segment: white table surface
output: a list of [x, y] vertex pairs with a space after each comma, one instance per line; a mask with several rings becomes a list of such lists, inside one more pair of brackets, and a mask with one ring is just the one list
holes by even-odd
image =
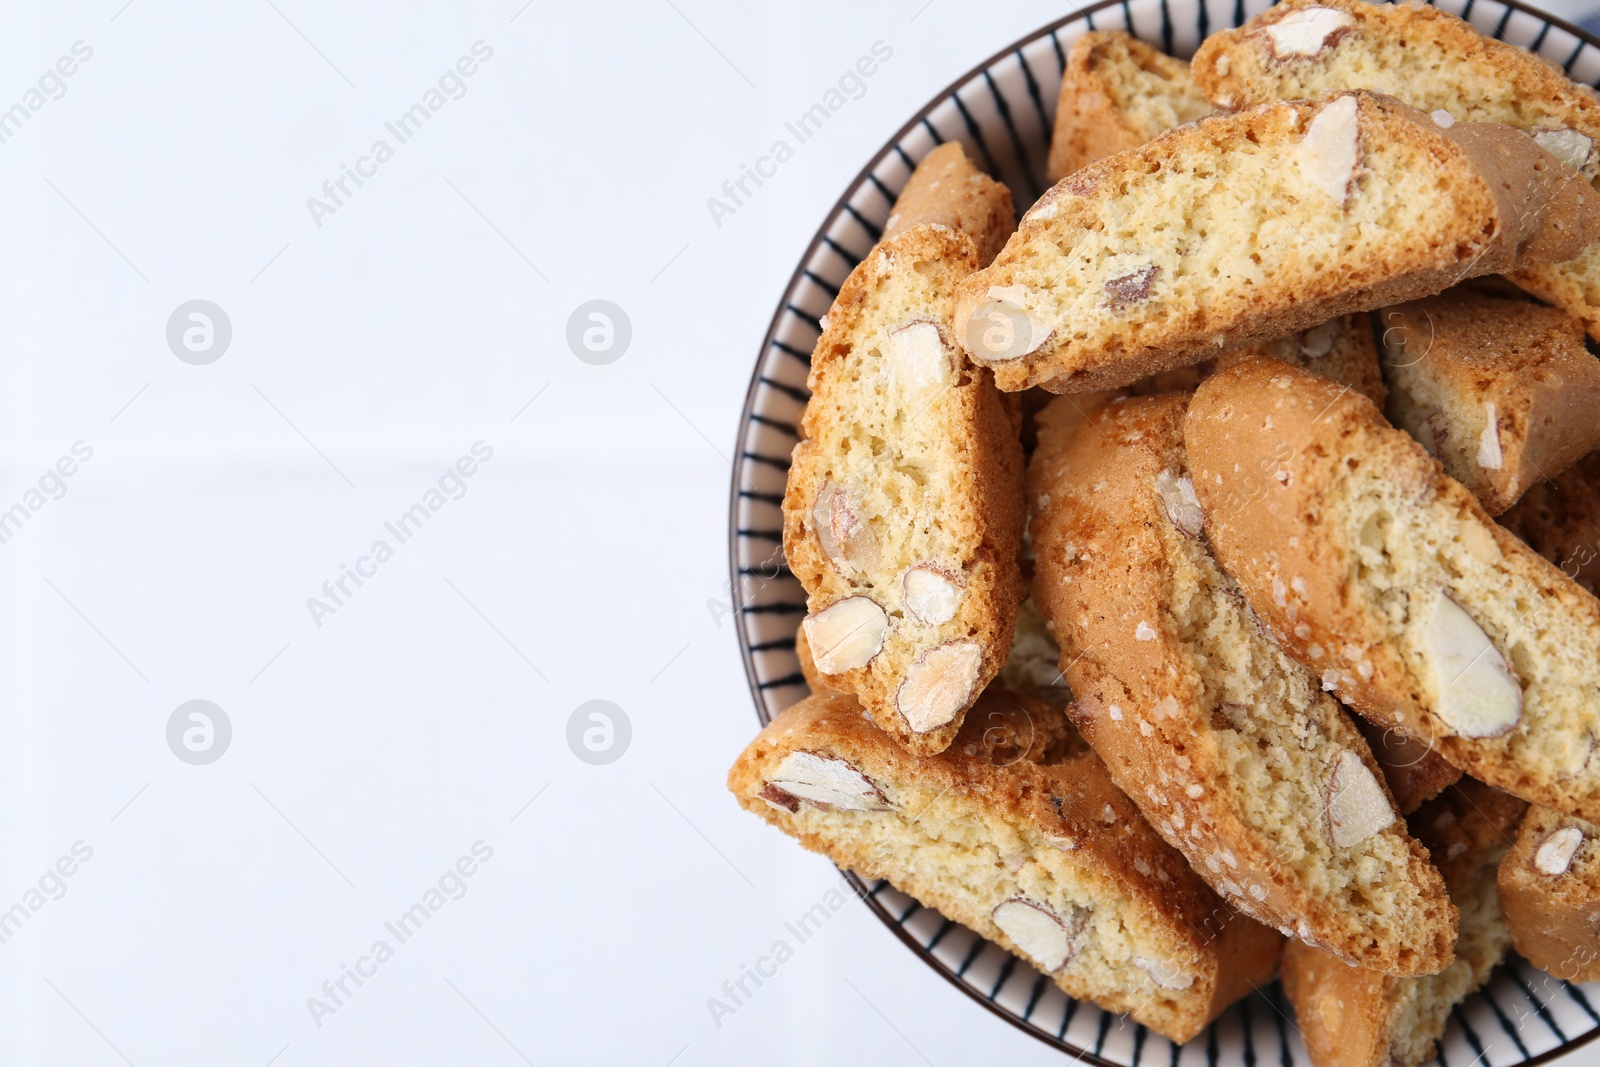
[[[714, 1020], [708, 1004], [838, 880], [831, 868], [738, 809], [721, 785], [727, 766], [756, 726], [724, 600], [728, 456], [755, 352], [776, 299], [817, 223], [865, 158], [933, 93], [994, 49], [1065, 12], [1058, 4], [917, 0], [867, 7], [830, 0], [782, 9], [684, 0], [598, 5], [308, 3], [304, 0], [99, 0], [0, 6], [0, 110], [17, 102], [80, 41], [92, 53], [0, 147], [0, 513], [21, 502], [29, 517], [0, 544], [0, 902], [27, 914], [0, 945], [0, 1063], [137, 1064], [885, 1063], [1058, 1062], [1060, 1057], [967, 1001], [857, 905], [845, 906], [733, 1015]], [[733, 215], [715, 221], [705, 205], [878, 40], [894, 53], [851, 103]], [[632, 344], [608, 366], [580, 362], [565, 342], [568, 315], [589, 299], [614, 301], [632, 321]], [[192, 766], [169, 750], [166, 724], [180, 704], [199, 698], [223, 708], [233, 735], [220, 760]], [[195, 298], [221, 306], [233, 328], [228, 350], [204, 366], [177, 359], [165, 336], [173, 310]], [[631, 744], [608, 766], [583, 763], [567, 744], [568, 717], [594, 699], [614, 701], [632, 724]], [[479, 441], [493, 453], [405, 544], [385, 530]], [[384, 131], [480, 41], [493, 53], [404, 145]], [[404, 944], [386, 929], [478, 844], [487, 858]], [[306, 202], [383, 137], [395, 152], [318, 219]], [[395, 552], [319, 619], [306, 604], [382, 538]], [[395, 951], [335, 1003], [322, 989], [384, 939]], [[93, 456], [60, 482], [45, 473], [78, 443]]]

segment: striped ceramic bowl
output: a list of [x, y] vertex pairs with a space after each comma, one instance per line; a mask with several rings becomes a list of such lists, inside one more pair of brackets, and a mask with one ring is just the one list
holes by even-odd
[[[739, 428], [730, 505], [730, 560], [741, 647], [758, 719], [763, 723], [808, 693], [794, 651], [794, 634], [804, 613], [804, 591], [782, 560], [780, 501], [803, 407], [810, 354], [820, 333], [819, 324], [846, 277], [880, 236], [880, 225], [916, 163], [939, 143], [959, 139], [971, 157], [1009, 185], [1020, 213], [1046, 190], [1045, 162], [1066, 52], [1078, 34], [1095, 29], [1124, 29], [1173, 55], [1188, 56], [1212, 30], [1239, 25], [1268, 5], [1258, 0], [1102, 0], [1009, 46], [955, 81], [893, 135], [865, 166], [825, 218], [782, 295], [757, 357]], [[1128, 1020], [1067, 997], [1031, 966], [888, 886], [857, 881], [863, 899], [900, 940], [975, 1001], [1049, 1044], [1092, 1063], [1160, 1067], [1274, 1064], [1311, 1067], [1286, 1002], [1276, 983], [1231, 1007], [1201, 1036], [1180, 1047]], [[1578, 987], [1539, 971], [1514, 955], [1482, 990], [1453, 1013], [1439, 1052], [1444, 1067], [1510, 1067], [1547, 1061], [1600, 1036], [1600, 982]], [[1600, 83], [1600, 39], [1515, 0], [1438, 0], [1441, 7], [1466, 18], [1484, 32], [1529, 48], [1554, 61], [1580, 82]]]

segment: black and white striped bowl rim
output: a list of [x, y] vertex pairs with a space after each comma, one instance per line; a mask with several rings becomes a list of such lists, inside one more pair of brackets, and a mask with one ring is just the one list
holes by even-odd
[[[794, 651], [794, 635], [804, 611], [804, 591], [782, 560], [780, 502], [807, 392], [805, 383], [819, 324], [849, 272], [876, 242], [894, 199], [920, 158], [951, 138], [1011, 188], [1019, 212], [1043, 194], [1045, 159], [1066, 52], [1077, 35], [1092, 29], [1124, 29], [1174, 55], [1188, 56], [1212, 30], [1238, 25], [1269, 5], [1261, 0], [1102, 0], [1011, 45], [955, 82], [901, 129], [859, 174], [821, 226], [784, 292], [759, 353], [739, 428], [730, 505], [730, 567], [738, 635], [758, 717], [763, 724], [808, 693]], [[869, 884], [850, 874], [864, 900], [908, 946], [975, 1000], [1054, 1047], [1096, 1064], [1139, 1067], [1264, 1063], [1310, 1067], [1281, 989], [1275, 983], [1229, 1009], [1202, 1035], [1181, 1048], [1123, 1017], [1068, 998], [1030, 966], [881, 882]], [[1483, 990], [1454, 1012], [1439, 1052], [1443, 1067], [1506, 1067], [1543, 1062], [1600, 1036], [1600, 982], [1576, 987], [1512, 957]], [[1600, 85], [1600, 39], [1515, 0], [1440, 0], [1439, 6], [1468, 19], [1482, 31], [1529, 48], [1560, 64], [1576, 81]]]

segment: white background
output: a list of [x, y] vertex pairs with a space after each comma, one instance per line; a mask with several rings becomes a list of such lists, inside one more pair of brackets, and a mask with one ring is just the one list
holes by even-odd
[[[14, 904], [79, 840], [94, 853], [0, 950], [0, 1063], [130, 1064], [900, 1063], [1057, 1062], [1059, 1057], [976, 1006], [924, 966], [858, 904], [847, 905], [735, 1014], [715, 1024], [705, 1004], [833, 885], [835, 872], [735, 806], [722, 777], [756, 725], [726, 608], [728, 456], [753, 360], [776, 299], [817, 224], [865, 159], [926, 100], [987, 54], [1066, 11], [1047, 3], [716, 5], [700, 0], [593, 3], [312, 4], [303, 0], [100, 0], [0, 7], [0, 109], [12, 105], [79, 40], [94, 54], [0, 151], [0, 507], [10, 507], [80, 439], [94, 455], [0, 550], [0, 910]], [[894, 50], [868, 87], [720, 228], [705, 205], [878, 40]], [[479, 440], [494, 458], [320, 628], [306, 605]], [[306, 1003], [370, 945], [478, 840], [494, 850], [466, 887], [319, 1027]], [[568, 315], [595, 297], [618, 303], [632, 320], [632, 345], [610, 366], [581, 363], [564, 340]], [[231, 347], [205, 367], [179, 361], [165, 342], [167, 317], [195, 297], [215, 301], [232, 321]], [[219, 762], [192, 767], [167, 748], [167, 718], [191, 698], [222, 706], [234, 736]], [[568, 749], [567, 718], [593, 698], [624, 708], [633, 740], [616, 763], [591, 767]], [[480, 39], [494, 54], [408, 144], [383, 130]], [[396, 155], [318, 227], [305, 203], [382, 136]]]

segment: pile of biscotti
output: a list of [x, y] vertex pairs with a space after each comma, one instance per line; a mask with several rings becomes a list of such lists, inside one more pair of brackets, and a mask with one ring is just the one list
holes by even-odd
[[878, 245], [844, 283], [814, 349], [808, 403], [783, 502], [785, 556], [809, 597], [796, 645], [814, 694], [781, 714], [739, 755], [728, 782], [742, 805], [839, 864], [894, 886], [1020, 955], [1066, 991], [1185, 1042], [1238, 998], [1280, 977], [1314, 1064], [1416, 1066], [1430, 1055], [1452, 1008], [1483, 983], [1510, 946], [1562, 980], [1600, 979], [1600, 364], [1587, 346], [1600, 332], [1600, 97], [1546, 62], [1422, 3], [1292, 0], [1206, 41], [1188, 64], [1114, 31], [1083, 34], [1069, 53], [1049, 161], [1054, 187], [1015, 220], [1011, 195], [951, 143], [930, 152], [908, 180]]

